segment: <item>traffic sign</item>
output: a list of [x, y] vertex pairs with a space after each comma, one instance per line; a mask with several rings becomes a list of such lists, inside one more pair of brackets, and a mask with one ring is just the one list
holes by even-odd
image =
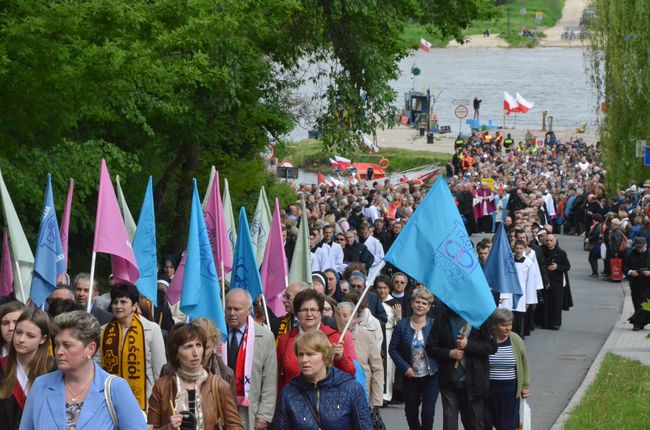
[[650, 146], [646, 146], [645, 148], [644, 155], [644, 166], [650, 166]]
[[466, 118], [468, 114], [468, 110], [467, 106], [463, 105], [457, 105], [454, 111], [456, 117], [460, 120]]

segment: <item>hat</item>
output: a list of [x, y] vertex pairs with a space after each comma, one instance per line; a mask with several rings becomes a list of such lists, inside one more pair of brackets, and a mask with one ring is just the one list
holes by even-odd
[[540, 236], [548, 234], [547, 230], [542, 228], [537, 234], [537, 236]]
[[641, 236], [638, 236], [634, 238], [633, 245], [636, 248], [641, 248], [647, 244], [647, 240], [645, 237]]
[[650, 187], [650, 179], [649, 179], [645, 181], [643, 185], [643, 186], [647, 188], [648, 187]]

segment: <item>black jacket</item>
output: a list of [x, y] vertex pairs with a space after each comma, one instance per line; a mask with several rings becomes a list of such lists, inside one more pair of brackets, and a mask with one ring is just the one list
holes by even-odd
[[363, 263], [368, 271], [374, 262], [374, 256], [363, 243], [356, 242], [351, 246], [346, 245], [343, 249], [344, 257], [344, 263], [359, 262]]
[[[489, 356], [497, 352], [497, 344], [491, 323], [488, 319], [478, 330], [472, 327], [465, 350], [465, 374], [468, 393], [470, 399], [483, 398], [487, 396], [489, 391]], [[428, 356], [435, 358], [439, 364], [439, 383], [441, 388], [453, 388], [452, 372], [455, 361], [449, 357], [449, 352], [456, 347], [457, 333], [452, 333], [450, 322], [451, 309], [444, 307], [439, 313], [438, 318], [427, 340], [425, 350]]]
[[563, 250], [556, 244], [555, 248], [549, 249], [545, 245], [544, 252], [547, 266], [548, 266], [554, 263], [558, 265], [555, 271], [548, 271], [548, 274], [551, 287], [562, 288], [564, 283], [565, 273], [569, 271], [571, 267], [567, 255], [565, 251]]
[[631, 287], [646, 287], [650, 286], [650, 277], [647, 277], [640, 274], [638, 277], [632, 277], [628, 275], [628, 272], [632, 270], [637, 271], [640, 269], [650, 269], [650, 251], [646, 250], [643, 254], [639, 252], [634, 248], [624, 260], [623, 269], [624, 274], [628, 277]]

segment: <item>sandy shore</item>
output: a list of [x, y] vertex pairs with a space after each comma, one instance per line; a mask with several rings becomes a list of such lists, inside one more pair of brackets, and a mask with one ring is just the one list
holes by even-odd
[[[392, 129], [377, 131], [377, 143], [380, 148], [398, 148], [410, 150], [418, 150], [453, 154], [453, 147], [456, 135], [450, 133], [443, 135], [435, 134], [435, 139], [433, 144], [426, 144], [426, 137], [420, 136], [417, 129], [405, 126], [399, 126]], [[587, 144], [595, 144], [598, 139], [596, 131], [588, 131], [582, 134], [577, 134], [575, 129], [568, 129], [560, 130], [556, 129], [555, 132], [558, 140], [565, 141], [572, 137], [579, 136], [583, 138]], [[528, 129], [504, 129], [498, 131], [503, 135], [510, 133], [516, 142], [523, 141]], [[533, 136], [544, 137], [545, 131], [535, 130], [530, 130]]]
[[[584, 9], [588, 4], [588, 0], [566, 0], [562, 13], [561, 19], [552, 28], [542, 29], [547, 37], [540, 40], [539, 47], [583, 47], [584, 43], [578, 39], [576, 40], [564, 40], [560, 37], [565, 31], [567, 27], [578, 27]], [[488, 37], [477, 35], [467, 37], [465, 44], [460, 44], [455, 41], [451, 41], [447, 46], [449, 48], [508, 48], [509, 44], [497, 34], [493, 34]], [[515, 24], [513, 28], [519, 29]]]

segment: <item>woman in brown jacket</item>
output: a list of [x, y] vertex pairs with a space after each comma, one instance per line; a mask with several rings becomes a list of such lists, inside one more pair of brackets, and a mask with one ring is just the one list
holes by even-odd
[[156, 381], [149, 401], [148, 422], [155, 429], [177, 429], [210, 430], [222, 428], [229, 429], [243, 429], [229, 384], [219, 377], [208, 373], [202, 365], [207, 339], [205, 331], [193, 322], [174, 329], [170, 335], [169, 344], [169, 359], [175, 373], [162, 377]]

